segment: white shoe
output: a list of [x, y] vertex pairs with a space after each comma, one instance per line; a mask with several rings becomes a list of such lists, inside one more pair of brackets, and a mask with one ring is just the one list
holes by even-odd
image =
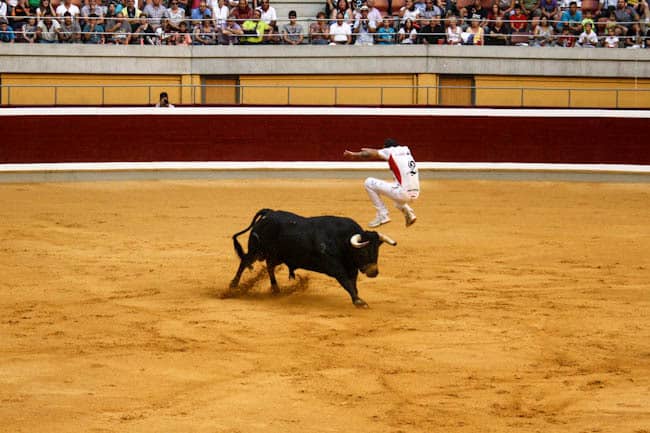
[[369, 222], [368, 225], [371, 229], [372, 228], [378, 227], [391, 221], [391, 219], [387, 216], [389, 215], [377, 215], [376, 218]]
[[406, 227], [410, 226], [416, 222], [417, 218], [415, 214], [411, 208], [405, 207], [402, 211], [404, 214]]

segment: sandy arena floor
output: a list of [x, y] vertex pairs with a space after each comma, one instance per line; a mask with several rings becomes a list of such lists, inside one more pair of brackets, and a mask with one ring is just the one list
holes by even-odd
[[[398, 240], [398, 247], [381, 247], [379, 277], [359, 279], [360, 296], [371, 305], [366, 311], [354, 308], [345, 292], [333, 279], [299, 270], [296, 282], [288, 281], [286, 268], [277, 274], [284, 295], [271, 297], [265, 274], [247, 293], [227, 298], [226, 288], [238, 264], [229, 236], [247, 226], [255, 211], [263, 207], [282, 208], [306, 215], [331, 214], [351, 216], [364, 225], [373, 215], [360, 180], [170, 181], [0, 185], [0, 432], [263, 432], [267, 433], [364, 432], [615, 432], [650, 433], [650, 185], [536, 182], [426, 181], [416, 209], [420, 220], [407, 230], [400, 215], [380, 230]], [[245, 272], [244, 281], [253, 281], [257, 272]]]

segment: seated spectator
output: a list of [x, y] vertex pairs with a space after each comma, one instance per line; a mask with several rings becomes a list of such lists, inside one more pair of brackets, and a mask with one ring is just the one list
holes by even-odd
[[179, 31], [174, 34], [175, 38], [171, 43], [173, 45], [187, 46], [192, 45], [192, 39], [191, 37], [185, 21], [182, 21], [179, 25]]
[[215, 45], [217, 42], [217, 37], [213, 27], [212, 22], [208, 20], [200, 21], [200, 24], [195, 26], [193, 33], [193, 45]]
[[499, 16], [495, 21], [488, 24], [488, 30], [485, 36], [485, 41], [486, 45], [495, 46], [504, 46], [508, 44], [510, 32], [505, 24], [504, 19]]
[[562, 28], [561, 34], [557, 41], [557, 46], [568, 48], [575, 46], [576, 36], [572, 34], [569, 26], [567, 21]]
[[[161, 4], [161, 0], [152, 0], [152, 3], [148, 4], [144, 7], [143, 13], [148, 17], [150, 26], [156, 31], [165, 27], [169, 18], [169, 16], [167, 8]], [[160, 36], [161, 32], [158, 32]]]
[[541, 16], [546, 17], [548, 22], [552, 23], [560, 20], [561, 14], [558, 3], [558, 0], [540, 0], [540, 5], [539, 7], [541, 12]]
[[99, 23], [99, 18], [96, 14], [92, 14], [87, 17], [87, 23], [84, 25], [82, 39], [87, 44], [105, 44], [105, 36], [104, 34], [105, 30], [102, 24]]
[[348, 0], [338, 0], [337, 7], [333, 9], [330, 17], [330, 26], [337, 22], [338, 18], [338, 14], [341, 13], [346, 24], [351, 24], [354, 18], [354, 14], [347, 1]]
[[426, 44], [424, 45], [433, 44], [431, 45], [444, 44], [445, 42], [445, 30], [441, 23], [439, 16], [434, 15], [429, 21], [421, 21], [424, 25], [421, 29], [418, 35], [419, 39], [419, 43]]
[[593, 31], [593, 21], [587, 20], [584, 24], [584, 31], [580, 34], [577, 42], [577, 46], [588, 48], [593, 48], [598, 46], [598, 39], [597, 35]]
[[[83, 28], [89, 21], [89, 16], [94, 14], [98, 18], [95, 20], [96, 24], [100, 24], [104, 27], [104, 9], [100, 6], [98, 4], [97, 0], [88, 0], [88, 4], [82, 7], [80, 14], [82, 18], [80, 24]], [[114, 10], [114, 4], [113, 6], [113, 12]]]
[[513, 15], [510, 16], [510, 23], [511, 33], [525, 33], [528, 29], [528, 18], [523, 12], [519, 3], [515, 4]]
[[320, 45], [325, 45], [329, 43], [329, 26], [327, 20], [327, 16], [325, 12], [321, 11], [316, 15], [316, 21], [310, 24], [310, 38], [311, 44]]
[[269, 0], [261, 0], [261, 6], [257, 8], [261, 13], [261, 20], [263, 21], [271, 27], [271, 34], [268, 41], [275, 43], [279, 42], [277, 22], [277, 14], [275, 8], [272, 7]]
[[564, 11], [561, 17], [560, 22], [557, 26], [559, 31], [562, 31], [566, 23], [568, 23], [569, 30], [571, 34], [577, 35], [582, 32], [582, 27], [581, 23], [583, 18], [581, 11], [578, 10], [577, 1], [571, 1], [570, 4], [569, 9]]
[[507, 20], [514, 10], [514, 6], [517, 2], [517, 0], [497, 0], [499, 7], [504, 16], [504, 21], [508, 21]]
[[270, 26], [265, 22], [261, 20], [261, 11], [257, 9], [253, 11], [253, 18], [244, 22], [241, 27], [245, 36], [242, 39], [240, 43], [245, 44], [259, 44], [268, 42], [270, 34], [272, 30]]
[[213, 9], [212, 14], [215, 20], [216, 28], [218, 32], [225, 27], [226, 21], [230, 13], [228, 6], [226, 4], [226, 0], [219, 0], [215, 3], [213, 0]]
[[282, 29], [282, 39], [285, 44], [294, 45], [298, 45], [302, 44], [304, 38], [303, 34], [303, 30], [301, 25], [297, 23], [297, 15], [296, 11], [292, 10], [288, 13], [289, 23], [285, 24]]
[[17, 0], [16, 4], [11, 10], [9, 23], [14, 31], [14, 35], [22, 29], [23, 25], [27, 23], [28, 17], [34, 15], [31, 11], [31, 8], [27, 0]]
[[403, 23], [403, 24], [400, 28], [397, 33], [398, 40], [400, 44], [413, 44], [417, 43], [417, 31], [415, 28], [413, 21], [408, 17]]
[[[474, 4], [469, 7], [468, 12], [468, 16], [471, 17], [471, 20], [476, 20], [475, 16], [478, 16], [479, 23], [479, 27], [483, 28], [487, 26], [487, 19], [490, 11], [489, 11], [482, 6], [481, 0], [474, 0]], [[471, 27], [471, 21], [470, 24]]]
[[344, 45], [351, 44], [352, 40], [352, 30], [350, 26], [344, 19], [344, 15], [342, 12], [338, 12], [336, 16], [336, 22], [330, 26], [329, 32], [330, 36], [330, 45]]
[[139, 18], [140, 20], [140, 25], [136, 29], [133, 35], [131, 40], [142, 45], [160, 45], [161, 43], [159, 35], [153, 27], [150, 22], [146, 13], [141, 13]]
[[125, 9], [124, 7], [120, 14], [124, 22], [128, 24], [128, 27], [125, 26], [128, 30], [131, 35], [129, 43], [134, 39], [132, 33], [135, 33], [140, 25], [140, 16], [142, 12], [135, 6], [135, 0], [127, 0]]
[[554, 31], [552, 26], [550, 25], [546, 16], [542, 16], [540, 23], [535, 29], [533, 33], [533, 45], [538, 47], [549, 46], [554, 46]]
[[60, 43], [81, 43], [81, 28], [76, 18], [72, 16], [69, 12], [66, 12], [61, 23], [60, 34]]
[[169, 20], [167, 22], [166, 32], [171, 33], [178, 33], [180, 30], [180, 25], [185, 19], [185, 10], [179, 7], [179, 0], [171, 0], [169, 4], [171, 5], [168, 9]]
[[415, 6], [414, 0], [406, 0], [405, 5], [400, 9], [399, 14], [400, 24], [403, 29], [405, 21], [409, 19], [411, 20], [412, 24], [418, 21], [420, 12]]
[[41, 2], [39, 6], [36, 10], [37, 23], [39, 20], [40, 22], [41, 17], [46, 13], [44, 12], [48, 12], [53, 16], [57, 16], [55, 8], [51, 2], [50, 0], [41, 0]]
[[212, 20], [212, 12], [207, 4], [207, 0], [200, 0], [198, 8], [192, 9], [191, 12], [191, 20], [196, 20], [200, 21], [207, 20]]
[[353, 32], [356, 37], [355, 45], [373, 45], [374, 41], [374, 34], [376, 31], [376, 24], [368, 18], [369, 8], [365, 5], [360, 8], [360, 16], [356, 19]]
[[239, 43], [239, 38], [243, 35], [243, 31], [240, 26], [235, 20], [234, 16], [229, 16], [226, 21], [226, 23], [219, 34], [219, 43], [225, 45], [235, 45]]
[[616, 35], [615, 28], [609, 26], [608, 30], [608, 34], [604, 40], [604, 47], [609, 48], [619, 48], [620, 41], [619, 40], [618, 36]]
[[80, 9], [76, 5], [72, 3], [72, 0], [63, 0], [63, 3], [59, 5], [56, 9], [56, 16], [61, 17], [66, 13], [64, 12], [68, 12], [74, 17], [78, 17], [80, 14]]
[[244, 21], [249, 20], [253, 18], [253, 9], [248, 6], [247, 0], [238, 0], [238, 6], [231, 11], [231, 14], [241, 27], [243, 25]]
[[484, 29], [480, 25], [481, 21], [481, 17], [478, 15], [473, 15], [470, 22], [470, 26], [466, 31], [467, 36], [464, 42], [465, 45], [473, 45], [482, 46], [484, 43]]
[[37, 37], [40, 43], [59, 43], [60, 26], [59, 22], [46, 12], [43, 16], [41, 21], [37, 23]]
[[16, 36], [16, 41], [26, 43], [35, 43], [37, 39], [36, 33], [37, 27], [36, 23], [37, 23], [35, 16], [30, 16], [27, 22], [23, 26], [20, 32]]
[[638, 22], [634, 22], [631, 26], [631, 29], [626, 36], [625, 43], [625, 48], [642, 48], [644, 40], [644, 36], [641, 32], [640, 26]]
[[487, 27], [491, 23], [495, 22], [497, 18], [503, 18], [504, 16], [503, 12], [500, 9], [497, 2], [494, 2], [490, 10], [488, 11], [487, 20], [488, 22]]
[[7, 16], [10, 12], [10, 7], [6, 2], [5, 0], [0, 0], [0, 19], [7, 19]]
[[443, 10], [436, 4], [435, 4], [433, 0], [425, 0], [425, 10], [421, 11], [419, 15], [421, 22], [421, 26], [427, 25], [421, 20], [427, 20], [429, 24], [435, 15], [439, 18], [443, 15]]
[[382, 15], [380, 11], [375, 6], [375, 0], [367, 0], [367, 6], [369, 10], [368, 13], [368, 18], [373, 24], [376, 29], [381, 23], [382, 21]]
[[457, 19], [454, 15], [449, 18], [446, 34], [447, 43], [450, 45], [461, 45], [462, 43], [461, 32], [462, 34], [461, 28], [457, 24]]
[[631, 6], [627, 5], [626, 0], [617, 0], [617, 4], [614, 13], [617, 21], [625, 30], [624, 35], [631, 34], [632, 27], [632, 23], [638, 20], [638, 16], [635, 10]]
[[5, 18], [0, 18], [0, 43], [8, 43], [13, 44], [16, 38], [15, 33], [12, 27], [8, 25], [8, 20]]
[[383, 18], [381, 26], [377, 29], [376, 36], [376, 40], [377, 44], [382, 45], [396, 44], [396, 33], [392, 23], [392, 16], [387, 16]]

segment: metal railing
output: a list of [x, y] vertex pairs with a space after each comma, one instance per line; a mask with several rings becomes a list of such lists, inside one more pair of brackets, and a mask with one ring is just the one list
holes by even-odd
[[650, 108], [650, 87], [618, 88], [525, 87], [465, 86], [341, 85], [268, 85], [206, 84], [188, 85], [157, 83], [153, 84], [108, 84], [104, 85], [56, 84], [0, 84], [0, 106], [141, 106], [154, 105], [158, 100], [160, 91], [168, 92], [171, 104], [178, 105], [259, 105], [290, 106], [294, 105], [343, 106], [485, 106], [581, 108]]

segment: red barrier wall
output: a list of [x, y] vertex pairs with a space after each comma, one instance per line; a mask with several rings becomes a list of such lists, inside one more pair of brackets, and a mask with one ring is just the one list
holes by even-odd
[[418, 161], [455, 162], [591, 163], [630, 164], [650, 164], [650, 149], [645, 134], [650, 128], [650, 118], [505, 117], [462, 116], [280, 115], [179, 115], [128, 116], [106, 115], [48, 115], [2, 116], [0, 132], [0, 163], [112, 162], [181, 161], [340, 161], [345, 148], [380, 147], [385, 137], [392, 137], [410, 146]]

